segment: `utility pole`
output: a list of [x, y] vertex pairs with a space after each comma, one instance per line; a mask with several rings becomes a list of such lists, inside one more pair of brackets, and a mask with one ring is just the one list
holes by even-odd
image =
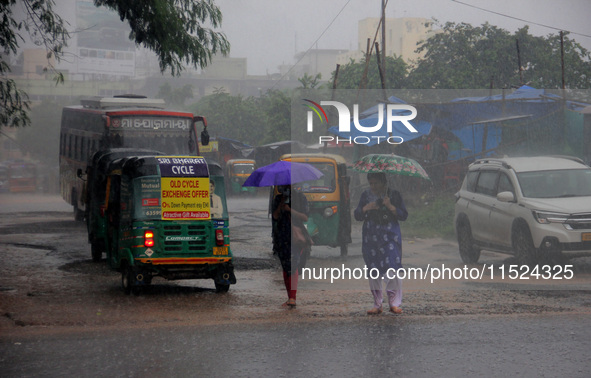
[[382, 0], [382, 14], [381, 27], [382, 35], [381, 48], [382, 46], [381, 57], [382, 65], [386, 64], [385, 63], [386, 53], [386, 35], [385, 20], [386, 0]]
[[521, 61], [520, 53], [519, 42], [517, 38], [516, 40], [516, 45], [518, 62], [519, 70], [520, 82], [520, 86], [522, 86], [524, 85], [523, 76], [523, 71]]
[[566, 89], [565, 88], [565, 73], [564, 54], [564, 32], [560, 30], [560, 37], [561, 57], [561, 64], [562, 84], [562, 90]]

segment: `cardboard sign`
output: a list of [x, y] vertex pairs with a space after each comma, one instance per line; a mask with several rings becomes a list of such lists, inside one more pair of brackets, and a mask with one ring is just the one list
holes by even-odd
[[161, 176], [161, 211], [163, 220], [203, 220], [210, 219], [209, 174], [205, 159], [200, 157], [158, 157]]
[[148, 218], [150, 219], [161, 218], [161, 208], [160, 204], [161, 188], [159, 180], [155, 177], [141, 177], [139, 183], [137, 183], [138, 187], [134, 190], [142, 194], [141, 203], [136, 209], [136, 214], [138, 214], [140, 218], [144, 219]]

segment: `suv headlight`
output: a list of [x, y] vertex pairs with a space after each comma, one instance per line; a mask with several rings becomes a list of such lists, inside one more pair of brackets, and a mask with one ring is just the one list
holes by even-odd
[[569, 219], [569, 214], [561, 213], [548, 212], [538, 211], [532, 211], [533, 215], [537, 222], [542, 224], [557, 223], [564, 223]]

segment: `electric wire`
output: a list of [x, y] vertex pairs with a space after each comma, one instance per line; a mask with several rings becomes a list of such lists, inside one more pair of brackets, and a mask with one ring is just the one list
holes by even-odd
[[299, 64], [313, 47], [323, 36], [328, 30], [340, 15], [351, 1], [352, 0], [348, 0], [343, 6], [340, 10], [323, 31], [320, 35], [311, 45], [295, 64], [291, 66], [289, 70], [269, 89], [273, 90], [277, 84], [283, 80], [286, 76], [290, 74], [293, 69]]
[[575, 32], [561, 28], [554, 27], [552, 26], [534, 22], [523, 19], [498, 12], [490, 10], [483, 8], [457, 0], [450, 0], [453, 2], [463, 5], [467, 6], [487, 12], [498, 15], [504, 17], [513, 19], [534, 25], [544, 27], [555, 30], [567, 32], [571, 34], [587, 37], [591, 38], [591, 35]]

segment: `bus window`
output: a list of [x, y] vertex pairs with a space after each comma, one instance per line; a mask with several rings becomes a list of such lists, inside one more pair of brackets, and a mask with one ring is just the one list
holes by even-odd
[[81, 160], [87, 160], [87, 154], [86, 156], [87, 146], [87, 138], [85, 137], [81, 137]]
[[70, 134], [68, 134], [67, 137], [68, 142], [67, 145], [67, 152], [66, 156], [69, 158], [73, 158], [73, 136]]

